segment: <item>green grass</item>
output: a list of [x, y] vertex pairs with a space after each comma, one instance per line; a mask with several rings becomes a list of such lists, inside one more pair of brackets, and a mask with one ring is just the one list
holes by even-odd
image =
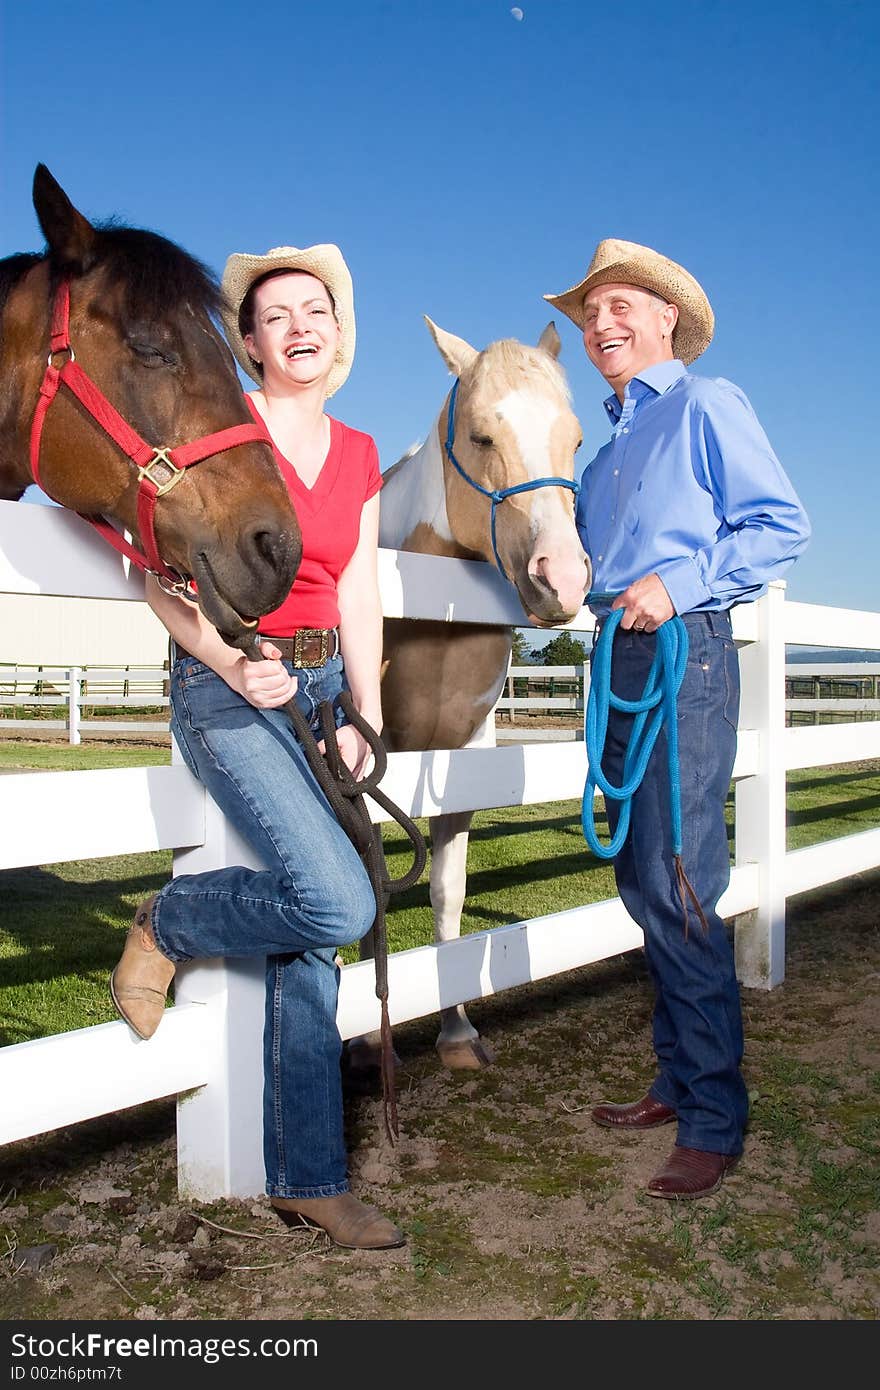
[[[121, 951], [124, 932], [139, 899], [162, 886], [172, 872], [170, 851], [3, 871], [0, 886], [6, 908], [0, 933], [0, 1045], [53, 1034], [115, 1018], [107, 997], [106, 980]], [[468, 851], [468, 896], [461, 929], [466, 933], [524, 920], [615, 896], [611, 864], [594, 859], [583, 844], [578, 801], [477, 812], [473, 820]], [[796, 848], [880, 825], [880, 764], [868, 763], [793, 773], [789, 785], [789, 848]], [[170, 762], [170, 750], [148, 746], [122, 747], [0, 743], [0, 772], [39, 768], [72, 769], [154, 765]], [[393, 951], [430, 943], [434, 937], [426, 873], [421, 882], [405, 894], [393, 896], [387, 919], [390, 946]], [[409, 844], [402, 832], [393, 824], [382, 829], [389, 874], [399, 877], [410, 864]], [[732, 845], [733, 796], [727, 801]], [[357, 960], [357, 948], [345, 951], [345, 960]], [[768, 1097], [767, 1118], [771, 1124], [772, 1100]], [[428, 835], [427, 821], [419, 826]]]
[[[586, 849], [580, 825], [580, 802], [569, 801], [475, 813], [471, 828], [468, 857], [468, 895], [461, 929], [463, 933], [552, 913], [615, 896], [612, 865], [596, 858]], [[788, 848], [792, 850], [880, 825], [880, 763], [866, 763], [792, 772], [788, 785]], [[389, 939], [396, 950], [432, 941], [432, 921], [426, 876], [408, 893], [395, 897], [388, 915]], [[391, 877], [402, 875], [410, 861], [406, 837], [393, 826], [382, 831]], [[732, 854], [734, 826], [734, 798], [732, 792], [727, 801], [727, 816]], [[597, 815], [597, 828], [603, 841], [609, 837], [604, 816]], [[419, 826], [427, 836], [428, 824], [421, 820]], [[354, 950], [345, 959], [356, 959]]]
[[11, 742], [0, 742], [0, 773], [34, 770], [80, 770], [161, 765], [170, 763], [170, 749], [151, 745], [119, 747], [83, 744], [78, 746]]

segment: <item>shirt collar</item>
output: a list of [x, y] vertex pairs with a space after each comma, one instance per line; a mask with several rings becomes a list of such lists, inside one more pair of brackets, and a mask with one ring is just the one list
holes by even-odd
[[[677, 359], [661, 361], [646, 368], [632, 379], [625, 389], [625, 398], [630, 397], [641, 398], [652, 392], [657, 395], [662, 395], [684, 376], [686, 371], [683, 363]], [[606, 412], [615, 424], [620, 420], [623, 407], [616, 394], [613, 394], [604, 401]], [[642, 387], [650, 388], [646, 392]]]

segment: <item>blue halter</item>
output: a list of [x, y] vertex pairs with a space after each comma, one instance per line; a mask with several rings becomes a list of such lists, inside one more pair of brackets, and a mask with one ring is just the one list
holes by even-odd
[[445, 450], [450, 462], [466, 482], [477, 491], [491, 500], [491, 538], [494, 555], [499, 570], [505, 578], [509, 579], [499, 554], [496, 542], [496, 509], [498, 504], [510, 496], [548, 486], [558, 486], [566, 488], [576, 495], [580, 492], [580, 485], [568, 479], [557, 477], [549, 477], [532, 480], [504, 489], [487, 489], [470, 476], [456, 458], [453, 451], [455, 402], [460, 379], [456, 379], [449, 398], [447, 436], [445, 443]]

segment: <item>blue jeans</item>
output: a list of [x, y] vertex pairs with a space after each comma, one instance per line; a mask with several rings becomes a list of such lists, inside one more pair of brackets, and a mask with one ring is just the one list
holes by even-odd
[[[734, 763], [739, 702], [739, 666], [728, 613], [695, 613], [684, 616], [689, 640], [688, 664], [677, 702], [684, 868], [710, 925], [707, 933], [691, 907], [687, 932], [672, 859], [670, 796], [665, 732], [658, 738], [642, 784], [633, 798], [631, 828], [614, 864], [618, 891], [630, 916], [643, 928], [646, 959], [655, 989], [653, 1039], [658, 1068], [650, 1094], [678, 1113], [678, 1145], [732, 1156], [741, 1153], [748, 1110], [747, 1092], [741, 1073], [743, 1035], [740, 1000], [731, 942], [715, 906], [729, 882], [730, 864], [724, 809]], [[640, 698], [655, 651], [656, 635], [617, 630], [612, 657], [612, 689], [616, 695], [630, 700]], [[612, 783], [619, 786], [632, 716], [611, 711], [603, 768]], [[619, 802], [606, 805], [612, 834], [618, 820]]]
[[[370, 880], [357, 853], [320, 791], [284, 710], [256, 710], [204, 664], [187, 655], [174, 663], [171, 681], [172, 730], [189, 767], [266, 866], [262, 871], [236, 866], [176, 877], [161, 890], [152, 913], [157, 946], [174, 962], [207, 957], [267, 957], [264, 1044], [264, 1156], [269, 1195], [309, 1198], [338, 1195], [349, 1188], [343, 1129], [340, 1037], [336, 1023], [339, 972], [335, 963], [336, 947], [358, 941], [374, 923], [376, 904]], [[297, 703], [316, 731], [318, 703], [334, 697], [345, 684], [339, 655], [318, 668], [290, 671], [298, 677]]]

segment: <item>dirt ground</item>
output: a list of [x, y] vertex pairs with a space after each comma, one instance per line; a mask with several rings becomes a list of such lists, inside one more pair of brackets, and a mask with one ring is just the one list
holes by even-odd
[[640, 953], [629, 954], [473, 1005], [469, 1015], [496, 1052], [495, 1064], [481, 1073], [444, 1073], [434, 1054], [435, 1020], [395, 1029], [401, 1135], [395, 1147], [384, 1138], [378, 1092], [346, 1081], [353, 1189], [394, 1217], [408, 1232], [406, 1248], [380, 1253], [343, 1251], [312, 1231], [281, 1227], [265, 1199], [195, 1205], [177, 1200], [173, 1103], [161, 1102], [11, 1146], [0, 1152], [0, 1317], [11, 1320], [127, 1319], [576, 1320], [657, 1319], [874, 1320], [880, 1303], [880, 872], [790, 903], [787, 978], [774, 992], [744, 992], [751, 1119], [744, 1159], [717, 1194], [696, 1203], [671, 1203], [648, 1198], [642, 1188], [675, 1140], [671, 1125], [636, 1138], [594, 1127], [587, 1111], [599, 1099], [634, 1099], [650, 1080], [650, 989]]

